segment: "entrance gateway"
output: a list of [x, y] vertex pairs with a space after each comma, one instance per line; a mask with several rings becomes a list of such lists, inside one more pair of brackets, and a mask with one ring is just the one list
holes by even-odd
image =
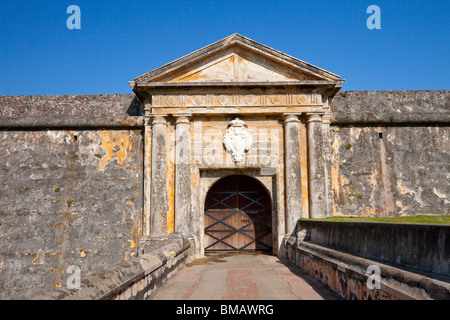
[[256, 180], [247, 176], [241, 175], [233, 175], [221, 179], [213, 185], [207, 194], [205, 208], [205, 252], [242, 251], [272, 251], [271, 218], [271, 205], [270, 196], [263, 186]]
[[145, 110], [144, 191], [144, 207], [141, 242], [163, 241], [173, 231], [181, 232], [192, 239], [197, 258], [209, 251], [268, 250], [276, 255], [286, 235], [291, 235], [299, 217], [323, 217], [332, 215], [331, 178], [330, 103], [344, 82], [339, 76], [292, 57], [240, 35], [234, 34], [136, 78], [130, 84]]

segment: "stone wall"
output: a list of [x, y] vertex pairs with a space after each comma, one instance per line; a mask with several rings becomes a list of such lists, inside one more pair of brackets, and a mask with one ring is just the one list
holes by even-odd
[[370, 124], [405, 124], [409, 125], [414, 124], [428, 124], [433, 125], [440, 124], [444, 124], [448, 126], [449, 120], [448, 116], [450, 105], [450, 94], [449, 90], [416, 90], [412, 91], [404, 90], [402, 91], [341, 91], [336, 94], [331, 104], [331, 111], [334, 113], [333, 124], [338, 125], [354, 125], [359, 124], [363, 126]]
[[68, 129], [81, 128], [117, 128], [144, 125], [135, 117], [143, 114], [142, 107], [135, 95], [125, 94], [117, 94], [101, 95], [95, 95], [25, 96], [0, 96], [0, 127], [2, 130], [14, 128], [29, 130], [36, 128], [41, 128], [45, 129], [50, 128]]
[[138, 255], [143, 200], [142, 191], [143, 135], [134, 121], [125, 122], [134, 114], [138, 114], [139, 107], [132, 107], [134, 95], [110, 95], [106, 96], [47, 96], [0, 97], [0, 182], [0, 299], [22, 299], [64, 285], [70, 274], [65, 272], [72, 264], [81, 267], [82, 276], [109, 267], [121, 261], [128, 261]]
[[[80, 266], [83, 274], [89, 274], [131, 259], [139, 254], [143, 226], [149, 218], [143, 212], [144, 128], [143, 107], [134, 95], [74, 96], [0, 96], [0, 241], [0, 299], [22, 299], [64, 285], [69, 275], [65, 270], [72, 265]], [[450, 158], [449, 141], [449, 91], [338, 92], [331, 105], [335, 115], [332, 121], [331, 143], [333, 215], [357, 215], [448, 214], [450, 192], [448, 183]], [[244, 120], [262, 129], [256, 138], [257, 144], [284, 147], [283, 136], [284, 118], [269, 124], [270, 116], [253, 117]], [[283, 173], [264, 177], [273, 186], [279, 183], [276, 192], [280, 202], [274, 212], [282, 217], [284, 209]], [[305, 119], [300, 119], [300, 149], [301, 175], [307, 174]], [[170, 231], [174, 229], [174, 204], [170, 191], [176, 187], [171, 183], [166, 193], [168, 199]], [[215, 128], [204, 124], [212, 139], [221, 135], [232, 118], [229, 114], [228, 118], [218, 119], [222, 132], [214, 133]], [[302, 185], [302, 199], [303, 217], [308, 211], [308, 186]], [[251, 151], [256, 153], [259, 165], [267, 153], [262, 147]], [[191, 124], [193, 158], [195, 162], [195, 118]], [[205, 140], [201, 153], [214, 155], [209, 141]], [[194, 172], [191, 177], [194, 184], [209, 178]], [[174, 120], [169, 118], [168, 133], [174, 137]], [[168, 173], [173, 177], [175, 168], [173, 163], [167, 163]], [[278, 168], [283, 166], [284, 151], [279, 153]], [[280, 225], [276, 233], [282, 238], [284, 226]], [[197, 202], [194, 206], [200, 218], [202, 213]], [[193, 192], [192, 199], [198, 200]]]
[[339, 92], [332, 104], [332, 110], [335, 115], [332, 124], [331, 140], [332, 152], [332, 163], [331, 174], [333, 194], [333, 215], [390, 216], [426, 214], [450, 214], [450, 187], [448, 183], [450, 168], [450, 135], [449, 124], [450, 96], [449, 91], [374, 91], [360, 92]]

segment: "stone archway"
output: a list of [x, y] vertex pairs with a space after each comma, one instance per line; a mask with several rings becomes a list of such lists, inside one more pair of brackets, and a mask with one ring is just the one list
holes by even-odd
[[206, 196], [205, 202], [204, 219], [204, 242], [205, 252], [230, 251], [261, 251], [272, 252], [272, 207], [270, 195], [262, 184], [254, 178], [244, 175], [232, 175], [223, 178], [216, 182], [209, 190]]

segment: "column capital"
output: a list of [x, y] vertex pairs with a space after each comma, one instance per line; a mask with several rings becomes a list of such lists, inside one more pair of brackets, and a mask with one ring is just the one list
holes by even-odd
[[150, 115], [150, 119], [152, 120], [151, 124], [154, 125], [161, 124], [166, 125], [167, 123], [167, 115], [152, 115], [154, 114]]
[[293, 122], [299, 122], [299, 114], [297, 113], [283, 113], [284, 121], [284, 123]]
[[322, 120], [322, 115], [324, 115], [320, 113], [316, 113], [310, 112], [311, 113], [306, 113], [306, 118], [308, 123], [311, 122], [321, 122]]
[[190, 122], [191, 114], [187, 113], [182, 113], [180, 114], [174, 114], [173, 117], [175, 118], [176, 122], [176, 124], [184, 123], [189, 124]]

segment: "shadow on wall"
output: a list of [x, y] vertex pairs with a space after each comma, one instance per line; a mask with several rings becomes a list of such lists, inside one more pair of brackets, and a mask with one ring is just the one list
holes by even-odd
[[137, 96], [134, 96], [134, 97], [127, 109], [126, 112], [129, 116], [143, 116], [144, 114], [144, 107]]

